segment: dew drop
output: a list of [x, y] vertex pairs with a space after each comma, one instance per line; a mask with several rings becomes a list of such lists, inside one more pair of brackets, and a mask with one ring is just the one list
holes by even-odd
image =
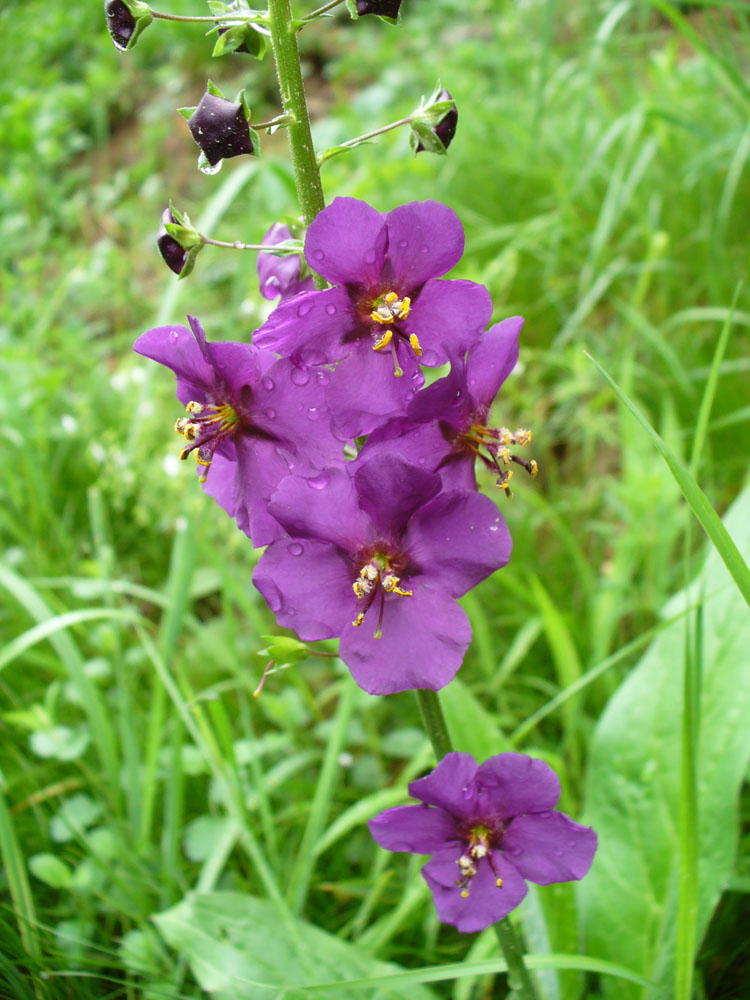
[[551, 813], [550, 811], [545, 811], [537, 814], [540, 819], [546, 819], [550, 818], [552, 814]]
[[553, 854], [558, 857], [562, 856], [563, 854], [563, 850], [558, 848], [553, 851]]
[[223, 164], [223, 160], [219, 160], [216, 164], [212, 165], [206, 162], [199, 163], [199, 170], [206, 175], [215, 175], [220, 171]]
[[318, 349], [313, 348], [305, 350], [304, 359], [306, 363], [313, 366], [318, 365], [325, 364], [327, 359], [325, 353]]
[[286, 547], [289, 553], [294, 556], [299, 556], [303, 554], [304, 548], [302, 544], [298, 542], [292, 542]]
[[264, 376], [261, 381], [264, 388], [270, 391], [275, 388], [275, 384], [272, 378], [268, 376]]
[[498, 526], [496, 525], [491, 525], [488, 529], [492, 532], [497, 532], [498, 530]]
[[275, 419], [276, 415], [276, 411], [272, 408], [270, 408], [265, 411], [267, 417], [271, 420]]
[[179, 332], [175, 330], [171, 330], [169, 334], [169, 340], [173, 342], [176, 342], [179, 338]]
[[334, 315], [337, 311], [336, 307], [333, 303], [326, 304], [325, 310], [328, 315]]
[[369, 265], [375, 264], [376, 258], [376, 252], [372, 249], [370, 249], [365, 252], [364, 257], [364, 261]]
[[422, 364], [429, 366], [434, 366], [438, 364], [438, 359], [437, 354], [433, 351], [428, 349], [424, 351], [421, 360]]
[[271, 611], [275, 613], [279, 612], [282, 606], [282, 598], [279, 589], [270, 580], [265, 580], [263, 584], [263, 588], [262, 592]]
[[316, 490], [322, 490], [326, 488], [329, 482], [329, 474], [327, 471], [323, 471], [317, 476], [307, 480], [309, 487]]
[[304, 367], [294, 367], [290, 374], [290, 378], [293, 383], [298, 386], [305, 386], [310, 380], [310, 372]]
[[575, 848], [576, 846], [576, 842], [575, 840], [571, 840], [567, 842], [567, 846], [570, 848]]
[[418, 464], [423, 465], [425, 464], [425, 460], [426, 461], [424, 457], [419, 457], [418, 460]]
[[400, 240], [398, 244], [399, 248], [403, 249], [407, 247], [408, 245], [408, 241], [403, 239], [401, 240]]
[[420, 247], [420, 253], [424, 254], [428, 254], [429, 252], [429, 247], [426, 245], [424, 245]]
[[298, 317], [303, 318], [310, 313], [313, 307], [313, 302], [309, 299], [299, 304], [297, 311]]
[[322, 250], [318, 249], [312, 252], [312, 256], [314, 260], [319, 262], [325, 260], [325, 254]]
[[522, 851], [520, 847], [515, 847], [509, 850], [509, 852], [512, 856], [517, 857], [522, 853]]
[[320, 371], [316, 373], [316, 377], [317, 381], [320, 386], [325, 387], [329, 385], [330, 381], [330, 376], [328, 372], [324, 371]]
[[320, 413], [317, 407], [312, 407], [308, 409], [307, 414], [308, 419], [312, 421], [316, 421], [319, 417]]

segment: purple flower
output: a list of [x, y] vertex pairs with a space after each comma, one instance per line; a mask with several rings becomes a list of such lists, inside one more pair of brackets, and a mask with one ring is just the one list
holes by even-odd
[[246, 108], [242, 102], [234, 102], [207, 90], [188, 121], [188, 125], [195, 141], [200, 148], [211, 166], [215, 166], [219, 161], [244, 154], [254, 154], [254, 148]]
[[[282, 302], [304, 291], [311, 291], [315, 289], [314, 279], [309, 275], [300, 281], [300, 260], [298, 254], [282, 257], [260, 251], [257, 258], [257, 268], [259, 279], [261, 296], [271, 300], [280, 297]], [[292, 238], [292, 234], [286, 225], [277, 222], [272, 225], [263, 238], [263, 245], [276, 245]]]
[[105, 0], [104, 5], [108, 30], [115, 46], [123, 51], [133, 47], [141, 33], [153, 20], [148, 4], [137, 0]]
[[310, 266], [337, 287], [306, 293], [280, 305], [256, 334], [253, 342], [304, 364], [317, 365], [339, 363], [328, 391], [329, 405], [344, 437], [364, 435], [402, 411], [424, 380], [418, 363], [433, 366], [447, 362], [451, 353], [462, 353], [478, 339], [492, 314], [489, 294], [483, 286], [464, 280], [439, 280], [462, 256], [464, 241], [462, 225], [452, 209], [433, 201], [408, 203], [383, 216], [364, 202], [349, 198], [338, 198], [315, 218], [307, 232], [304, 254]]
[[440, 493], [440, 477], [407, 463], [401, 456], [384, 454], [354, 465], [351, 472], [334, 468], [313, 479], [290, 476], [281, 482], [268, 508], [290, 537], [270, 544], [256, 569], [253, 580], [282, 626], [293, 628], [304, 642], [340, 636], [340, 655], [361, 687], [372, 694], [387, 694], [415, 688], [439, 689], [449, 682], [459, 668], [472, 634], [468, 619], [455, 600], [508, 561], [511, 549], [510, 534], [494, 503], [481, 493], [459, 490]]
[[445, 488], [476, 488], [474, 468], [477, 457], [497, 475], [497, 484], [507, 492], [512, 474], [511, 463], [519, 464], [535, 477], [538, 464], [533, 460], [525, 460], [511, 453], [508, 446], [523, 446], [531, 440], [531, 432], [523, 429], [493, 428], [488, 425], [490, 408], [497, 392], [517, 363], [519, 334], [524, 322], [522, 317], [511, 317], [491, 327], [469, 351], [467, 357], [459, 356], [452, 359], [450, 373], [420, 392], [408, 405], [405, 417], [395, 418], [371, 435], [362, 451], [362, 457], [385, 451], [396, 451], [409, 461], [441, 474]]
[[177, 398], [185, 405], [188, 415], [178, 420], [175, 428], [188, 442], [179, 456], [184, 459], [194, 452], [205, 491], [237, 521], [238, 527], [251, 537], [256, 545], [264, 545], [284, 534], [278, 524], [267, 512], [267, 504], [279, 481], [293, 471], [310, 475], [338, 459], [342, 444], [330, 434], [321, 382], [305, 372], [306, 382], [300, 383], [300, 371], [287, 360], [278, 360], [250, 344], [229, 342], [207, 343], [203, 327], [194, 317], [188, 317], [190, 330], [182, 326], [159, 327], [144, 333], [134, 344], [135, 351], [170, 368], [177, 376]]
[[541, 760], [514, 753], [498, 754], [478, 766], [470, 754], [450, 752], [429, 775], [409, 784], [409, 794], [425, 804], [392, 808], [369, 821], [370, 832], [378, 844], [389, 850], [434, 855], [421, 871], [434, 897], [439, 919], [465, 933], [478, 932], [501, 919], [520, 904], [527, 892], [526, 880], [541, 885], [583, 879], [590, 867], [598, 843], [594, 830], [576, 823], [563, 813], [552, 811], [560, 796], [560, 782], [552, 769]]

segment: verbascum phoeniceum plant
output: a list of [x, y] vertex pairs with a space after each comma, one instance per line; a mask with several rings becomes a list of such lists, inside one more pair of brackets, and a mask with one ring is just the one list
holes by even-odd
[[422, 870], [441, 921], [470, 934], [494, 925], [516, 995], [526, 1000], [536, 996], [518, 934], [507, 918], [527, 893], [527, 881], [543, 885], [584, 878], [596, 851], [596, 834], [555, 809], [560, 793], [559, 779], [546, 763], [522, 754], [501, 752], [481, 762], [454, 749], [436, 692], [452, 682], [472, 641], [469, 619], [457, 600], [509, 562], [513, 543], [497, 502], [478, 490], [475, 464], [491, 470], [498, 494], [511, 495], [510, 478], [518, 468], [535, 477], [538, 463], [521, 452], [531, 441], [530, 429], [493, 426], [489, 409], [518, 360], [521, 316], [495, 321], [489, 291], [479, 283], [446, 277], [464, 254], [464, 227], [451, 207], [431, 200], [403, 204], [387, 212], [354, 198], [336, 197], [325, 206], [320, 164], [393, 128], [408, 128], [413, 151], [445, 155], [457, 129], [457, 103], [440, 84], [410, 115], [317, 154], [313, 146], [298, 51], [297, 33], [344, 3], [353, 20], [369, 15], [397, 25], [409, 17], [409, 0], [335, 0], [295, 18], [289, 0], [270, 0], [266, 10], [208, 0], [209, 15], [184, 16], [161, 13], [140, 0], [107, 0], [104, 11], [114, 45], [127, 51], [156, 20], [208, 22], [217, 53], [234, 52], [260, 57], [268, 47], [275, 61], [283, 108], [272, 120], [255, 124], [246, 93], [229, 100], [210, 80], [197, 106], [181, 109], [200, 152], [198, 165], [205, 174], [216, 173], [225, 158], [260, 154], [259, 131], [286, 129], [299, 202], [299, 216], [283, 222], [271, 219], [263, 244], [223, 243], [203, 235], [171, 202], [162, 215], [156, 243], [164, 261], [181, 279], [189, 275], [207, 244], [257, 251], [258, 295], [279, 302], [261, 327], [238, 341], [211, 341], [197, 318], [152, 329], [138, 337], [134, 350], [172, 370], [183, 408], [175, 427], [184, 440], [180, 458], [195, 457], [198, 482], [256, 547], [265, 546], [253, 579], [280, 626], [292, 629], [303, 643], [338, 638], [339, 655], [360, 687], [374, 696], [414, 691], [438, 764], [408, 787], [419, 804], [393, 807], [369, 820], [371, 835], [386, 850], [432, 855]]

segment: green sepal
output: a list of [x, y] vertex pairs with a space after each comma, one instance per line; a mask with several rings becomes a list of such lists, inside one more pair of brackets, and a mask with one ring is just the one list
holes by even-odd
[[126, 50], [127, 51], [134, 47], [143, 31], [152, 23], [153, 18], [146, 5], [139, 4], [138, 6], [145, 6], [148, 12], [136, 18], [136, 22], [134, 30], [128, 42]]
[[177, 223], [165, 223], [164, 227], [167, 233], [186, 250], [191, 250], [194, 246], [203, 244], [203, 238], [201, 234], [193, 228]]
[[222, 98], [226, 100], [225, 96], [215, 84], [209, 79], [207, 82], [207, 92], [215, 96]]
[[356, 8], [356, 0], [346, 0], [345, 5], [352, 19], [356, 20], [360, 18]]
[[248, 24], [233, 26], [219, 36], [213, 49], [212, 56], [217, 57], [234, 52], [244, 44], [248, 55], [260, 60], [264, 57], [266, 50], [266, 44], [264, 36]]
[[413, 120], [418, 120], [429, 126], [435, 126], [439, 124], [445, 116], [455, 105], [455, 101], [449, 100], [442, 100], [418, 109], [414, 114]]
[[440, 155], [447, 155], [447, 150], [441, 141], [430, 127], [419, 121], [411, 122], [410, 130], [410, 146], [415, 153], [420, 142], [425, 150]]
[[298, 240], [303, 246], [307, 227], [304, 221], [297, 216], [287, 215], [281, 220], [289, 230], [293, 239]]
[[263, 252], [280, 257], [286, 257], [303, 254], [304, 250], [303, 241], [296, 239], [289, 239], [281, 242], [264, 250]]
[[201, 243], [192, 247], [187, 253], [184, 265], [178, 276], [178, 280], [182, 280], [190, 274], [195, 266], [195, 262], [199, 252], [200, 252], [205, 244]]
[[261, 157], [260, 139], [257, 131], [251, 127], [249, 127], [249, 133], [253, 147], [252, 156]]
[[197, 109], [197, 105], [193, 107], [185, 107], [176, 109], [178, 113], [182, 115], [186, 120], [189, 120]]

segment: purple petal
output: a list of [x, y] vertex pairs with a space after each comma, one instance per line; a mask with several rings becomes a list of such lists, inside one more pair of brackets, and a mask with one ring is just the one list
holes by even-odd
[[213, 369], [190, 330], [181, 325], [171, 325], [151, 329], [138, 338], [133, 345], [134, 351], [171, 369], [178, 378], [178, 397], [184, 404], [198, 395], [206, 396], [213, 393], [216, 382], [216, 377]]
[[408, 787], [409, 794], [426, 804], [439, 807], [458, 819], [471, 819], [475, 814], [474, 780], [477, 770], [477, 763], [470, 754], [454, 752], [450, 752], [442, 759], [431, 773], [410, 783]]
[[461, 258], [464, 247], [463, 227], [457, 215], [449, 207], [434, 201], [410, 203], [396, 208], [387, 215], [386, 222], [388, 233], [388, 267], [395, 291], [400, 295], [407, 295], [429, 279], [447, 273]]
[[[314, 281], [311, 275], [300, 282], [300, 259], [298, 254], [281, 257], [262, 251], [258, 253], [256, 265], [259, 278], [260, 292], [263, 297], [270, 300], [281, 297], [282, 302], [302, 291], [311, 291], [315, 289]], [[292, 238], [291, 233], [286, 225], [276, 222], [269, 229], [263, 237], [262, 243], [267, 246], [276, 245]]]
[[404, 331], [417, 336], [423, 351], [421, 360], [424, 365], [433, 366], [445, 364], [454, 356], [472, 347], [482, 335], [491, 317], [492, 307], [490, 295], [485, 287], [474, 282], [462, 280], [434, 280], [427, 283], [419, 294], [403, 324]]
[[412, 465], [395, 453], [384, 453], [360, 463], [353, 474], [361, 508], [369, 515], [378, 533], [395, 542], [399, 540], [405, 525], [415, 510], [427, 502], [439, 492], [441, 483], [438, 476]]
[[438, 420], [420, 423], [401, 418], [394, 418], [381, 428], [372, 433], [360, 452], [361, 460], [386, 452], [396, 453], [412, 464], [420, 466], [423, 470], [440, 473], [444, 490], [476, 490], [476, 479], [474, 471], [474, 454], [467, 449], [455, 450], [445, 436]]
[[381, 638], [374, 637], [378, 619], [382, 590], [360, 627], [347, 626], [342, 633], [339, 655], [349, 668], [357, 684], [370, 694], [390, 694], [406, 690], [425, 689], [438, 690], [450, 682], [460, 666], [471, 638], [471, 629], [464, 610], [444, 593], [430, 590], [418, 580], [402, 581], [414, 596], [385, 595]]
[[387, 239], [385, 220], [376, 210], [358, 199], [338, 197], [313, 220], [308, 229], [305, 244], [305, 255], [310, 267], [334, 284], [356, 284], [374, 288], [380, 286]]
[[340, 435], [348, 439], [368, 434], [393, 416], [403, 413], [407, 405], [424, 381], [424, 376], [411, 351], [399, 351], [399, 361], [404, 374], [400, 377], [394, 376], [392, 356], [389, 351], [374, 352], [369, 341], [363, 340], [351, 345], [351, 354], [336, 367], [327, 394], [327, 400]]
[[370, 833], [378, 844], [387, 850], [423, 854], [433, 854], [455, 843], [460, 849], [460, 839], [454, 818], [442, 810], [421, 805], [391, 808], [383, 812], [368, 822]]
[[510, 533], [494, 502], [486, 496], [475, 491], [454, 491], [442, 493], [416, 512], [409, 523], [404, 541], [412, 559], [435, 583], [454, 597], [459, 597], [509, 561], [512, 544]]
[[496, 851], [492, 852], [493, 862], [497, 871], [502, 878], [502, 886], [498, 888], [495, 875], [487, 859], [480, 860], [477, 867], [477, 873], [471, 880], [466, 898], [461, 896], [462, 889], [455, 884], [459, 874], [457, 863], [460, 852], [445, 850], [437, 855], [422, 868], [422, 873], [432, 893], [440, 921], [454, 926], [462, 933], [478, 932], [503, 918], [520, 904], [527, 892], [526, 884], [515, 868]]
[[282, 539], [273, 543], [267, 548], [253, 574], [253, 582], [275, 614], [278, 624], [293, 629], [303, 641], [312, 641], [339, 636], [354, 616], [353, 605], [357, 603], [352, 591], [352, 584], [356, 575], [351, 565], [331, 543], [319, 541]]
[[279, 524], [268, 512], [268, 505], [271, 497], [281, 479], [289, 474], [289, 465], [282, 451], [274, 442], [241, 434], [235, 437], [237, 461], [233, 500], [238, 527], [251, 537], [256, 547], [268, 544], [282, 536], [283, 532]]
[[525, 879], [542, 885], [580, 879], [589, 871], [597, 846], [597, 836], [593, 829], [580, 825], [561, 812], [522, 815], [512, 820], [503, 837], [502, 848]]
[[468, 424], [469, 416], [474, 408], [473, 400], [469, 395], [466, 378], [465, 363], [461, 354], [451, 357], [451, 368], [448, 374], [417, 393], [408, 406], [407, 413], [410, 419], [420, 421], [439, 419], [454, 428], [459, 429]]
[[231, 444], [231, 456], [222, 453], [223, 448], [215, 453], [205, 481], [202, 485], [204, 492], [215, 500], [233, 519], [236, 513], [235, 481], [237, 469], [237, 462], [236, 451], [233, 444]]
[[273, 351], [307, 365], [320, 365], [337, 362], [349, 352], [349, 345], [343, 341], [345, 336], [356, 328], [358, 324], [352, 304], [346, 292], [338, 287], [321, 291], [303, 292], [278, 306], [265, 323], [253, 336], [253, 342], [256, 347]]
[[494, 325], [481, 336], [477, 344], [469, 351], [466, 375], [471, 396], [487, 410], [498, 391], [517, 363], [519, 350], [518, 345], [519, 334], [524, 323], [523, 317], [515, 316]]
[[528, 812], [540, 812], [553, 809], [560, 797], [560, 784], [556, 774], [543, 760], [509, 752], [494, 756], [480, 765], [476, 778], [477, 791], [480, 814], [488, 818], [506, 819]]
[[[273, 496], [269, 510], [291, 536], [299, 538], [313, 538], [328, 542], [347, 552], [354, 552], [364, 544], [368, 536], [369, 519], [359, 506], [358, 495], [351, 478], [345, 471], [333, 468], [310, 479], [292, 475], [282, 480]], [[355, 574], [349, 582], [354, 583]]]
[[261, 368], [258, 349], [251, 344], [235, 342], [215, 342], [207, 344], [210, 359], [218, 380], [228, 387], [231, 401], [241, 404], [247, 388], [257, 382], [260, 376]]

